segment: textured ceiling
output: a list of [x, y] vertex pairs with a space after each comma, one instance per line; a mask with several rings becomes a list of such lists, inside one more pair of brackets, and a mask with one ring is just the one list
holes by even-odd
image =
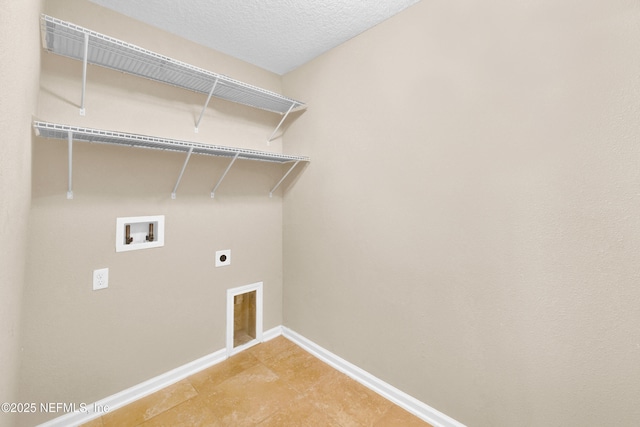
[[226, 0], [90, 0], [95, 3], [205, 46], [227, 54], [278, 74], [284, 74], [394, 15], [420, 0], [254, 0], [248, 1]]

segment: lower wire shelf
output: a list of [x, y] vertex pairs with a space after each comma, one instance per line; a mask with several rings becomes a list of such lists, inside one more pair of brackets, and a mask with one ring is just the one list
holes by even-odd
[[181, 152], [187, 155], [184, 163], [172, 193], [172, 198], [176, 199], [176, 192], [191, 155], [196, 154], [231, 158], [230, 163], [214, 187], [211, 193], [212, 199], [215, 192], [235, 161], [239, 159], [280, 163], [280, 164], [293, 163], [281, 179], [271, 190], [269, 194], [271, 196], [296, 166], [301, 162], [310, 162], [309, 158], [305, 156], [295, 156], [233, 147], [203, 144], [194, 142], [143, 135], [58, 124], [38, 121], [34, 121], [34, 128], [37, 136], [68, 141], [69, 157], [69, 186], [66, 198], [73, 199], [72, 180], [72, 153], [73, 141], [80, 141], [105, 144]]

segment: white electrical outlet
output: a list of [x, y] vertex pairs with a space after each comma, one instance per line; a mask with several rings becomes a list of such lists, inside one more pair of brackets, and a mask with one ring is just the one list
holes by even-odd
[[219, 250], [221, 251], [216, 251], [216, 261], [215, 266], [217, 267], [226, 266], [230, 265], [231, 261], [231, 251], [229, 250]]
[[108, 286], [109, 268], [103, 268], [99, 269], [93, 271], [93, 290], [98, 290], [107, 288]]

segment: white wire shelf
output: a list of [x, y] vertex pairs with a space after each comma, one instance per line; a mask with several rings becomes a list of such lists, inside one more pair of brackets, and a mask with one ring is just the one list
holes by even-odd
[[301, 156], [296, 156], [231, 147], [214, 145], [135, 134], [79, 127], [45, 122], [35, 121], [34, 125], [37, 135], [42, 137], [66, 140], [70, 131], [73, 135], [73, 139], [78, 141], [129, 146], [183, 152], [187, 152], [192, 149], [193, 154], [197, 154], [228, 157], [233, 157], [237, 154], [240, 159], [256, 160], [283, 163], [295, 161], [309, 161], [309, 157]]
[[195, 154], [224, 157], [232, 159], [226, 170], [215, 186], [211, 193], [211, 198], [233, 164], [237, 159], [281, 163], [294, 163], [270, 192], [270, 196], [299, 162], [310, 162], [309, 158], [305, 156], [295, 156], [233, 147], [203, 144], [194, 142], [143, 135], [58, 124], [38, 121], [34, 121], [34, 128], [37, 136], [54, 139], [68, 140], [69, 146], [69, 188], [67, 198], [73, 198], [72, 183], [72, 141], [78, 141], [171, 151], [186, 153], [187, 157], [171, 197], [175, 198], [176, 191], [191, 155]]
[[[81, 112], [84, 116], [84, 95], [86, 83], [86, 63], [93, 64], [208, 95], [205, 109], [212, 96], [257, 108], [286, 115], [290, 112], [304, 108], [304, 103], [261, 88], [238, 81], [226, 76], [208, 71], [197, 67], [159, 54], [140, 47], [56, 18], [43, 14], [41, 18], [42, 40], [44, 48], [50, 52], [83, 61], [83, 87]], [[202, 113], [196, 124], [196, 130], [203, 115]]]

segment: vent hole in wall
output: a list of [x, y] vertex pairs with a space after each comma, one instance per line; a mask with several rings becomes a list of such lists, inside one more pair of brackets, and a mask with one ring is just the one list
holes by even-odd
[[249, 285], [227, 289], [226, 334], [226, 343], [227, 355], [231, 356], [263, 341], [263, 282], [258, 282]]
[[234, 320], [233, 343], [234, 348], [242, 345], [256, 339], [256, 309], [257, 305], [256, 300], [257, 292], [255, 291], [245, 293], [234, 296], [234, 311], [233, 316]]

